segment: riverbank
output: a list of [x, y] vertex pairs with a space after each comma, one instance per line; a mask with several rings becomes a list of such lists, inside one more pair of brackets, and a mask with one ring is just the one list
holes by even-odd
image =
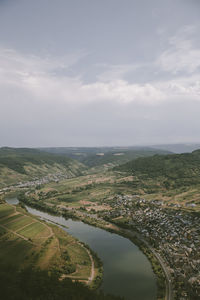
[[[139, 249], [143, 252], [150, 262], [155, 275], [156, 275], [157, 287], [157, 299], [161, 300], [168, 299], [166, 298], [165, 297], [165, 276], [161, 267], [160, 263], [156, 257], [145, 243], [135, 235], [133, 238], [133, 233], [131, 234], [127, 232], [125, 232], [125, 229], [121, 228], [110, 222], [104, 220], [98, 219], [94, 219], [87, 216], [75, 214], [73, 217], [74, 219], [79, 220], [87, 224], [100, 228], [109, 232], [114, 233], [129, 239], [132, 242], [139, 247]], [[64, 213], [58, 212], [54, 212], [54, 214], [68, 218], [68, 217], [64, 211]], [[25, 203], [32, 206], [32, 207], [36, 207], [35, 206], [32, 202], [25, 200]], [[37, 205], [36, 209], [37, 207], [38, 209], [38, 203]], [[47, 207], [44, 211], [46, 211]], [[71, 213], [70, 216], [71, 218]]]
[[[20, 238], [24, 244], [23, 248], [26, 253], [26, 265], [34, 265], [34, 267], [49, 271], [57, 274], [61, 279], [68, 278], [75, 281], [79, 281], [86, 284], [91, 289], [97, 289], [101, 283], [102, 277], [102, 263], [95, 253], [87, 246], [80, 242], [56, 225], [52, 224], [33, 216], [26, 211], [23, 207], [5, 203], [0, 206], [0, 229], [3, 235], [3, 240], [8, 241], [12, 240], [14, 241], [15, 237]], [[24, 256], [22, 256], [19, 261], [19, 266], [24, 267]], [[28, 246], [28, 252], [25, 251]], [[14, 249], [16, 248], [14, 243]]]
[[141, 251], [143, 252], [150, 262], [154, 273], [156, 275], [157, 287], [157, 300], [164, 300], [173, 299], [168, 297], [167, 286], [167, 279], [165, 275], [165, 271], [158, 258], [159, 257], [155, 255], [155, 251], [153, 252], [151, 247], [144, 241], [142, 237], [140, 237], [138, 233], [125, 229], [111, 222], [105, 221], [106, 220], [93, 219], [87, 216], [88, 217], [83, 217], [79, 216], [78, 219], [87, 224], [101, 228], [112, 233], [115, 233], [131, 240], [134, 244], [138, 246]]

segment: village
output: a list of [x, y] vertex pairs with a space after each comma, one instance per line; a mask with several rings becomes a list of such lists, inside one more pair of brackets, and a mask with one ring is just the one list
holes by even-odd
[[[200, 292], [200, 258], [199, 256], [200, 242], [199, 217], [196, 212], [188, 207], [185, 209], [180, 209], [180, 205], [169, 203], [159, 200], [147, 200], [139, 195], [115, 195], [109, 199], [104, 198], [98, 204], [102, 205], [102, 210], [96, 209], [99, 207], [95, 201], [91, 207], [91, 202], [82, 202], [80, 207], [74, 208], [58, 205], [57, 209], [80, 215], [84, 218], [89, 216], [97, 221], [105, 220], [136, 232], [161, 256], [165, 263], [167, 270], [170, 272], [174, 293], [179, 300], [187, 300], [189, 295], [193, 295], [193, 299], [198, 299]], [[52, 175], [51, 174], [40, 179], [36, 178], [30, 181], [7, 187], [0, 190], [0, 194], [17, 189], [37, 188], [42, 185], [51, 182], [58, 182], [62, 179], [66, 178], [64, 174], [59, 173]]]
[[2, 194], [6, 192], [11, 192], [17, 190], [15, 189], [19, 189], [35, 187], [52, 182], [58, 182], [63, 179], [67, 179], [69, 176], [60, 172], [59, 173], [49, 174], [41, 178], [37, 178], [37, 177], [29, 181], [21, 182], [15, 183], [17, 184], [7, 186], [0, 189], [0, 194]]
[[136, 231], [157, 251], [167, 264], [169, 270], [173, 279], [175, 295], [178, 295], [181, 300], [188, 299], [188, 295], [193, 295], [193, 299], [197, 299], [200, 295], [200, 256], [199, 258], [200, 241], [199, 218], [196, 213], [191, 213], [166, 206], [162, 201], [148, 201], [136, 195], [117, 195], [110, 205], [111, 205], [113, 209], [106, 212], [100, 212], [101, 216], [118, 224]]

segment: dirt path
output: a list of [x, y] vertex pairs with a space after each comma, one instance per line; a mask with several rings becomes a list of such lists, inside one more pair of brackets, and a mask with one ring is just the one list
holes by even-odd
[[91, 272], [87, 282], [87, 284], [91, 284], [92, 280], [93, 281], [95, 273], [94, 268], [94, 261], [92, 256], [90, 252], [83, 244], [79, 243], [79, 245], [81, 245], [86, 251], [90, 259], [91, 263]]
[[91, 284], [91, 283], [94, 279], [95, 274], [94, 267], [94, 261], [92, 256], [88, 249], [86, 249], [87, 252], [90, 258], [91, 262], [91, 273], [89, 279], [88, 277], [88, 282], [86, 283], [90, 284]]
[[[20, 219], [25, 217], [25, 215], [24, 215], [18, 214], [20, 215], [22, 215], [17, 219], [15, 219], [10, 221], [6, 223], [3, 224], [6, 226], [7, 226], [7, 225], [15, 222]], [[14, 215], [18, 215], [17, 213]], [[20, 227], [20, 229], [21, 229], [21, 228]]]
[[47, 225], [46, 223], [42, 222], [41, 222], [38, 220], [36, 221], [43, 225], [47, 228], [48, 228], [50, 232], [49, 236], [46, 237], [49, 238], [53, 236], [54, 236], [54, 234], [52, 228]]
[[0, 227], [4, 228], [5, 229], [9, 232], [14, 233], [12, 234], [16, 235], [26, 241], [32, 244], [34, 244], [29, 240], [27, 240], [29, 239], [16, 232], [7, 228], [6, 226], [2, 225], [0, 225]]
[[8, 217], [12, 217], [21, 213], [15, 212], [14, 213], [7, 216], [1, 218], [2, 222], [5, 218], [6, 220]]
[[66, 278], [76, 279], [80, 282], [84, 282], [89, 285], [94, 279], [95, 275], [94, 260], [89, 250], [82, 244], [78, 242], [73, 242], [68, 245], [70, 245], [76, 243], [80, 245], [87, 253], [90, 259], [91, 263], [91, 270], [90, 275], [87, 280], [80, 279], [80, 280], [77, 278], [80, 278], [80, 276], [76, 276], [72, 275], [77, 273], [77, 270], [73, 273], [69, 275], [64, 275], [63, 273], [62, 278], [62, 279], [68, 277]]
[[[32, 222], [28, 224], [27, 224], [16, 231], [16, 232], [20, 231], [25, 228], [32, 224], [36, 223], [36, 221], [34, 221]], [[6, 223], [6, 225], [7, 225], [7, 224]]]

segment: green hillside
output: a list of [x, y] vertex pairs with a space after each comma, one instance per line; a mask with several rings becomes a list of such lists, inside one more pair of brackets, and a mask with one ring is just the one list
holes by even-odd
[[[92, 290], [88, 282], [92, 266], [90, 257], [86, 248], [70, 235], [55, 225], [44, 222], [28, 213], [20, 206], [14, 206], [2, 202], [0, 205], [0, 266], [1, 300], [12, 300], [62, 300], [66, 299], [77, 300], [104, 300], [119, 299], [119, 298], [105, 295]], [[99, 273], [99, 267], [98, 262], [93, 256], [94, 262], [95, 281]], [[77, 282], [72, 282], [73, 278]]]
[[74, 176], [81, 175], [81, 172], [84, 168], [83, 164], [70, 158], [65, 155], [59, 155], [43, 152], [35, 149], [23, 148], [11, 148], [5, 147], [0, 149], [0, 186], [3, 186], [8, 184], [12, 184], [20, 181], [29, 180], [35, 177], [41, 177], [50, 174], [56, 174], [56, 173], [68, 175], [69, 177]]
[[[127, 162], [131, 160], [136, 159], [140, 157], [143, 157], [155, 155], [155, 153], [159, 153], [159, 149], [158, 151], [150, 150], [137, 150], [123, 151], [124, 150], [116, 152], [113, 151], [106, 153], [103, 155], [97, 154], [88, 156], [81, 161], [86, 165], [90, 167], [104, 165], [104, 164], [108, 165], [107, 164], [119, 165]], [[165, 152], [163, 151], [163, 153], [167, 153]]]
[[92, 148], [82, 147], [75, 148], [67, 147], [62, 147], [60, 148], [42, 148], [39, 150], [51, 153], [65, 155], [79, 161], [90, 168], [95, 167], [106, 165], [107, 167], [111, 167], [119, 165], [127, 162], [133, 159], [140, 157], [151, 156], [155, 154], [166, 154], [170, 153], [169, 151], [151, 148], [149, 147], [90, 147]]
[[103, 170], [114, 167], [140, 157], [152, 156], [157, 153], [166, 154], [167, 151], [150, 148], [130, 148], [132, 147], [124, 148], [117, 147], [91, 148], [47, 148], [40, 150], [41, 149], [21, 148], [14, 148], [4, 147], [0, 149], [0, 188], [20, 182], [33, 180], [36, 178], [40, 178], [51, 175], [58, 176], [60, 180], [62, 176], [69, 177], [79, 176], [86, 172], [95, 172], [99, 170]]
[[176, 187], [194, 185], [200, 183], [200, 150], [197, 150], [191, 153], [178, 154], [164, 155], [155, 155], [151, 157], [139, 158], [137, 160], [133, 160], [123, 165], [116, 167], [115, 170], [128, 173], [138, 178], [143, 180], [150, 179], [166, 187], [167, 188], [172, 187]]

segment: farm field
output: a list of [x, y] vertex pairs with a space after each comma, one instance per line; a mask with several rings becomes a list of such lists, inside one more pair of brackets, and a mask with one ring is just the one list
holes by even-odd
[[[91, 272], [92, 265], [91, 256], [88, 249], [85, 248], [81, 243], [58, 227], [52, 224], [46, 223], [27, 213], [25, 210], [18, 206], [14, 206], [7, 204], [0, 204], [0, 266], [5, 265], [18, 268], [23, 268], [32, 265], [41, 269], [53, 271], [59, 274], [60, 278], [64, 278], [68, 277], [75, 280], [80, 280], [87, 284], [91, 283], [89, 279]], [[95, 274], [98, 274], [98, 269], [95, 269]]]
[[113, 202], [114, 197], [118, 194], [128, 195], [128, 194], [144, 196], [147, 201], [150, 200], [163, 199], [166, 205], [170, 204], [174, 205], [178, 204], [187, 210], [187, 205], [188, 201], [196, 203], [195, 209], [198, 209], [199, 203], [195, 201], [199, 198], [198, 186], [178, 187], [173, 189], [167, 190], [159, 186], [155, 181], [150, 179], [138, 181], [137, 176], [131, 176], [124, 173], [109, 171], [103, 173], [99, 173], [63, 180], [58, 183], [51, 183], [44, 185], [37, 189], [29, 190], [29, 195], [34, 199], [49, 206], [59, 210], [61, 209], [70, 211], [74, 210], [78, 211], [83, 209], [89, 212], [99, 212], [103, 210], [109, 210], [110, 208], [109, 204]]
[[[126, 191], [132, 191], [131, 187], [124, 186], [124, 183], [128, 182], [133, 179], [129, 177], [122, 177], [115, 172], [109, 171], [108, 172], [100, 173], [77, 177], [76, 178], [63, 180], [58, 183], [50, 183], [42, 186], [36, 190], [29, 191], [28, 194], [32, 197], [33, 201], [41, 201], [41, 203], [44, 203], [50, 207], [56, 207], [59, 209], [75, 210], [86, 209], [88, 212], [93, 210], [97, 212], [103, 210], [109, 210], [109, 199], [113, 198], [117, 193], [122, 193], [126, 187]], [[103, 205], [105, 199], [108, 203], [108, 205]]]

